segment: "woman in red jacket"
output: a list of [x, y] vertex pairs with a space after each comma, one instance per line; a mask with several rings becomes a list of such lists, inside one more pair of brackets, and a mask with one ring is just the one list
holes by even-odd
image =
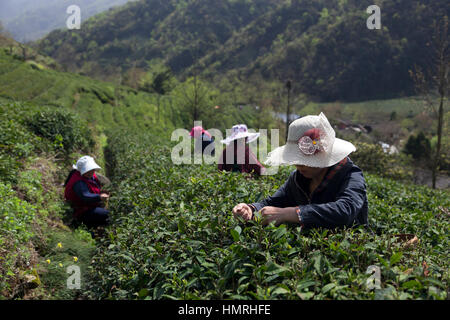
[[77, 161], [67, 179], [65, 185], [65, 199], [70, 203], [74, 210], [74, 219], [85, 224], [87, 226], [91, 228], [107, 225], [109, 222], [109, 211], [103, 208], [103, 202], [109, 198], [109, 195], [101, 191], [101, 187], [100, 182], [95, 174], [95, 170], [101, 169], [95, 162], [93, 158], [88, 156], [84, 156]]

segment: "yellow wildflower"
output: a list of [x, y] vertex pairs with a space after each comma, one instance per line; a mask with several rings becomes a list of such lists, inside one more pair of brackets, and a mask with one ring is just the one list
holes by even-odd
[[61, 263], [59, 263], [59, 267], [63, 267], [63, 264]]
[[45, 261], [49, 264], [52, 262], [50, 261], [52, 260], [48, 259]]
[[73, 259], [76, 263], [78, 260], [79, 259], [75, 256], [74, 255]]
[[57, 245], [58, 248], [62, 248], [62, 244], [59, 242]]

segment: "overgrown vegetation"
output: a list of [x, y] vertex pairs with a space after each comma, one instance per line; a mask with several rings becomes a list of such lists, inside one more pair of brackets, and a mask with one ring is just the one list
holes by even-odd
[[78, 115], [64, 110], [41, 109], [28, 117], [27, 124], [35, 134], [36, 134], [52, 141], [57, 149], [60, 149], [64, 152], [71, 152], [76, 150], [85, 151], [92, 150], [95, 143], [92, 137], [92, 133], [87, 125], [87, 122], [80, 119]]
[[[92, 249], [92, 239], [88, 232], [80, 230], [74, 233], [66, 226], [62, 222], [66, 214], [71, 214], [62, 198], [62, 190], [60, 186], [65, 177], [65, 168], [77, 155], [79, 151], [93, 152], [93, 137], [80, 120], [74, 115], [63, 109], [46, 109], [33, 105], [0, 101], [0, 134], [1, 138], [0, 155], [0, 298], [28, 299], [35, 298], [57, 299], [59, 298], [74, 299], [79, 292], [65, 290], [65, 282], [59, 281], [66, 278], [66, 266], [76, 258], [78, 265], [84, 268], [90, 263], [89, 257]], [[61, 155], [61, 146], [68, 145], [69, 139], [81, 142], [66, 149], [61, 163], [55, 157]], [[62, 250], [56, 243], [63, 243], [69, 250]], [[53, 282], [58, 281], [57, 287]]]
[[382, 147], [378, 144], [372, 144], [361, 142], [355, 143], [357, 151], [351, 155], [351, 157], [363, 171], [375, 174], [381, 177], [390, 178], [396, 180], [403, 180], [403, 182], [407, 182], [411, 180], [413, 176], [413, 165], [411, 159], [403, 154], [390, 154], [383, 151]]

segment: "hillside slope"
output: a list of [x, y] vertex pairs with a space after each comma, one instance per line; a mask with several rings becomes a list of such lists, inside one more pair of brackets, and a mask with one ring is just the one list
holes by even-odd
[[[215, 165], [173, 165], [169, 152], [176, 142], [169, 142], [170, 133], [180, 115], [170, 102], [164, 103], [160, 121], [156, 121], [155, 95], [78, 75], [52, 70], [45, 65], [46, 57], [40, 57], [41, 63], [24, 58], [9, 48], [0, 48], [0, 278], [0, 298], [51, 299], [363, 299], [446, 299], [449, 277], [448, 252], [448, 192], [402, 184], [366, 173], [370, 206], [370, 223], [374, 233], [364, 228], [334, 232], [301, 229], [295, 226], [270, 226], [263, 228], [258, 222], [243, 224], [232, 218], [231, 209], [238, 202], [249, 203], [274, 193], [287, 177], [291, 168], [282, 168], [278, 174], [253, 179], [246, 175], [218, 172]], [[113, 221], [104, 238], [94, 240], [81, 227], [73, 231], [63, 224], [63, 217], [71, 216], [62, 199], [61, 183], [79, 154], [95, 154], [113, 181], [110, 207]], [[82, 290], [68, 290], [66, 268], [74, 264], [80, 266], [83, 271]], [[380, 267], [382, 286], [374, 291], [367, 287], [367, 269], [371, 266]], [[397, 240], [399, 232], [417, 235], [421, 241], [409, 245]], [[43, 135], [40, 128], [58, 128], [62, 131]], [[88, 127], [94, 128], [94, 137], [90, 137]], [[107, 159], [102, 150], [107, 142]], [[81, 144], [74, 145], [75, 137]], [[215, 115], [221, 123], [225, 120]], [[245, 109], [239, 115], [245, 117]]]
[[256, 1], [236, 0], [218, 1], [195, 0], [183, 2], [149, 0], [137, 2], [91, 19], [85, 23], [79, 32], [55, 31], [38, 43], [39, 49], [59, 61], [69, 70], [101, 77], [122, 73], [134, 68], [146, 68], [146, 61], [160, 59], [181, 77], [192, 74], [194, 68], [199, 69], [210, 78], [237, 77], [248, 80], [251, 75], [260, 76], [269, 81], [275, 79], [283, 81], [288, 78], [294, 79], [295, 89], [324, 101], [378, 99], [413, 93], [413, 85], [408, 72], [414, 65], [425, 66], [428, 62], [429, 48], [425, 45], [431, 41], [433, 21], [450, 13], [450, 7], [445, 0], [424, 3], [420, 0], [377, 1], [382, 11], [382, 30], [369, 30], [366, 26], [366, 8], [373, 3], [369, 1], [344, 0], [336, 1], [322, 0]]
[[[0, 98], [11, 100], [28, 102], [32, 104], [67, 108], [72, 109], [100, 129], [113, 126], [127, 126], [145, 128], [156, 122], [156, 95], [151, 94], [116, 85], [112, 83], [102, 82], [79, 75], [56, 71], [31, 61], [24, 62], [8, 54], [8, 49], [0, 50]], [[167, 107], [162, 109], [160, 121], [168, 126], [173, 125], [169, 119], [170, 109]]]
[[[169, 64], [175, 72], [179, 72], [193, 63], [194, 55], [203, 56], [207, 51], [218, 47], [223, 43], [236, 31], [247, 24], [262, 13], [276, 5], [277, 1], [271, 0], [243, 1], [224, 1], [220, 0], [208, 1], [176, 1], [148, 0], [129, 4], [125, 7], [102, 14], [86, 22], [78, 32], [55, 31], [50, 34], [39, 43], [39, 48], [45, 53], [54, 57], [65, 65], [68, 70], [76, 71], [81, 70], [87, 74], [118, 73], [112, 66], [119, 66], [124, 69], [131, 68], [136, 61], [136, 66], [145, 66], [147, 60], [161, 58]], [[201, 40], [201, 47], [197, 44]], [[196, 52], [199, 47], [201, 52]]]

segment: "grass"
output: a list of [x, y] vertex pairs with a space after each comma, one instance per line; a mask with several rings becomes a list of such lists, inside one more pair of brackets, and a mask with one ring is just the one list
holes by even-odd
[[[65, 282], [60, 280], [67, 278], [66, 267], [76, 257], [80, 266], [86, 271], [92, 254], [93, 244], [90, 234], [79, 230], [73, 231], [64, 225], [63, 221], [67, 221], [66, 214], [71, 214], [63, 200], [61, 184], [66, 177], [73, 159], [77, 157], [76, 152], [65, 154], [65, 159], [56, 151], [54, 141], [37, 135], [26, 125], [28, 117], [37, 111], [42, 110], [42, 107], [27, 103], [13, 103], [0, 98], [0, 132], [2, 139], [0, 151], [0, 250], [1, 254], [0, 265], [0, 299], [74, 299], [80, 295], [80, 291], [68, 291], [65, 286]], [[56, 247], [56, 243], [62, 243], [64, 250]], [[47, 258], [54, 263], [46, 263]]]

